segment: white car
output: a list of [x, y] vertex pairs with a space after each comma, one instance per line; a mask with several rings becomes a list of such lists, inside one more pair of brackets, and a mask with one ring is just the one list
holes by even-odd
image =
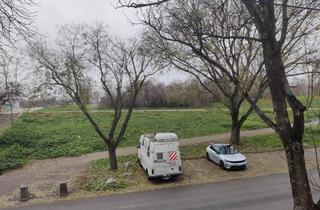
[[222, 167], [224, 169], [245, 169], [247, 164], [247, 162], [246, 157], [239, 152], [235, 147], [230, 144], [212, 144], [207, 146], [206, 151], [206, 155], [207, 159], [216, 163]]

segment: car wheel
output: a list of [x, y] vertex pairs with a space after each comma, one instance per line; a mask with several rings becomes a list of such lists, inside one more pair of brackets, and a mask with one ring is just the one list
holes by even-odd
[[161, 178], [166, 181], [171, 179], [173, 177], [169, 175], [165, 176]]
[[221, 159], [220, 162], [220, 167], [224, 169], [225, 169], [225, 165], [223, 161]]
[[211, 160], [208, 153], [206, 151], [206, 156], [207, 160], [211, 161]]
[[153, 181], [153, 177], [150, 177], [149, 172], [148, 174], [148, 169], [146, 168], [145, 170], [147, 178], [149, 181]]

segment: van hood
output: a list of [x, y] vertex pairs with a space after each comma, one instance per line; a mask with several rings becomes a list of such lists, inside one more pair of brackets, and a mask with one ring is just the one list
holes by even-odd
[[226, 161], [245, 161], [246, 159], [247, 158], [243, 155], [239, 153], [235, 154], [222, 155], [224, 154], [220, 155], [222, 159], [224, 159]]

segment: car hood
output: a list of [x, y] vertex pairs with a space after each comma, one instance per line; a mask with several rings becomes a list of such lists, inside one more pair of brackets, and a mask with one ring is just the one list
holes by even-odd
[[222, 154], [220, 155], [222, 159], [232, 161], [242, 161], [246, 160], [246, 157], [240, 153], [236, 153], [238, 154], [232, 154], [224, 155]]

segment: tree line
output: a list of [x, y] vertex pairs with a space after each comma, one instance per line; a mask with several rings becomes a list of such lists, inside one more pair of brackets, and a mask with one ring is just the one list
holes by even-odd
[[[211, 107], [215, 104], [213, 103], [221, 101], [219, 97], [214, 97], [210, 94], [199, 84], [197, 80], [191, 80], [185, 81], [176, 81], [166, 84], [159, 82], [154, 82], [151, 80], [147, 81], [142, 87], [137, 97], [135, 104], [135, 108], [196, 108]], [[98, 105], [98, 108], [102, 109], [105, 108], [112, 108], [110, 100], [108, 96], [105, 96], [100, 98]], [[128, 107], [128, 100], [125, 98], [123, 102], [123, 107]]]

